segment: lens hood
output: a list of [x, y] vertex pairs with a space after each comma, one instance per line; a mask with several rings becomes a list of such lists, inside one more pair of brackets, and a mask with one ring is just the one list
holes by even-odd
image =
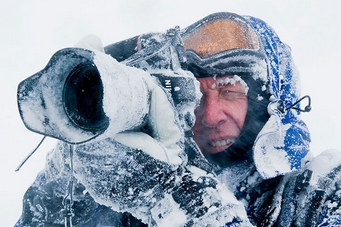
[[94, 53], [90, 50], [79, 48], [67, 48], [58, 51], [52, 57], [44, 69], [23, 81], [19, 84], [17, 96], [19, 112], [22, 119], [25, 125], [29, 130], [74, 144], [85, 142], [99, 135], [105, 131], [109, 124], [109, 120], [103, 110], [103, 85], [97, 68], [93, 61]]

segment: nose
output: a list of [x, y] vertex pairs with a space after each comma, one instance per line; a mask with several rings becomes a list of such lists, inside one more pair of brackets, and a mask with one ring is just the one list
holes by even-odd
[[218, 126], [224, 123], [225, 122], [227, 117], [224, 111], [223, 106], [218, 97], [206, 97], [205, 101], [204, 101], [200, 107], [201, 123], [207, 127], [213, 128]]

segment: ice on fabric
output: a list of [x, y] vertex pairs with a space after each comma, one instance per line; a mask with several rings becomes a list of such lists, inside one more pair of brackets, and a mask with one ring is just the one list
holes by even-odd
[[259, 134], [262, 135], [255, 141], [254, 150], [254, 161], [258, 171], [266, 178], [270, 176], [273, 177], [282, 173], [290, 172], [291, 168], [286, 151], [284, 149], [284, 144], [285, 128], [280, 127], [277, 117], [273, 115], [269, 119]]
[[97, 36], [93, 34], [91, 34], [84, 37], [80, 40], [79, 40], [75, 46], [76, 47], [87, 49], [93, 51], [99, 51], [104, 53], [104, 50], [102, 40]]
[[184, 210], [180, 209], [179, 204], [176, 203], [173, 199], [171, 195], [167, 194], [161, 201], [156, 204], [156, 206], [151, 209], [151, 214], [154, 218], [157, 226], [168, 227], [180, 226], [184, 226], [187, 222], [187, 218], [186, 214]]
[[98, 138], [105, 138], [105, 136], [115, 136], [118, 132], [131, 131], [147, 123], [151, 128], [152, 138], [148, 135], [141, 135], [134, 138], [127, 133], [121, 134], [117, 136], [117, 140], [131, 147], [142, 150], [152, 156], [168, 163], [181, 164], [182, 160], [179, 157], [179, 153], [182, 153], [182, 149], [178, 144], [183, 138], [179, 124], [176, 120], [177, 116], [173, 107], [170, 102], [170, 98], [167, 98], [167, 93], [160, 88], [156, 80], [148, 73], [143, 70], [123, 65], [108, 55], [97, 53], [93, 59], [101, 75], [104, 88], [104, 93], [103, 104], [105, 113], [110, 119], [110, 124], [106, 132]]
[[246, 50], [232, 50], [228, 52], [221, 54], [216, 54], [214, 60], [210, 59], [205, 60], [205, 59], [196, 60], [196, 64], [201, 65], [199, 66], [207, 69], [211, 75], [232, 75], [242, 73], [250, 73], [254, 80], [260, 79], [264, 84], [268, 83], [268, 73], [267, 62], [263, 55], [257, 52], [251, 51], [246, 52]]
[[[80, 182], [85, 185], [88, 191], [95, 200], [99, 203], [121, 212], [130, 212], [145, 223], [149, 223], [152, 226], [159, 224], [158, 226], [164, 226], [163, 224], [174, 217], [180, 215], [181, 219], [177, 219], [178, 226], [183, 226], [188, 222], [194, 221], [195, 226], [199, 226], [203, 223], [215, 226], [220, 226], [226, 223], [232, 223], [238, 217], [242, 223], [240, 226], [252, 226], [247, 222], [247, 218], [243, 204], [237, 201], [232, 193], [226, 190], [224, 186], [214, 183], [214, 179], [208, 175], [200, 176], [201, 171], [193, 171], [193, 173], [181, 173], [181, 169], [174, 171], [173, 167], [165, 163], [152, 158], [143, 152], [123, 145], [109, 138], [101, 141], [95, 141], [85, 144], [76, 147], [74, 163], [75, 175]], [[132, 162], [127, 162], [117, 157], [128, 157], [143, 167], [138, 171], [130, 166]], [[199, 187], [187, 188], [187, 183], [193, 184]], [[205, 215], [200, 218], [195, 217], [203, 211]], [[102, 160], [106, 160], [105, 166]], [[183, 204], [183, 200], [189, 202]], [[187, 178], [189, 182], [184, 182]], [[198, 201], [204, 202], [199, 204]], [[163, 187], [167, 187], [166, 191]], [[182, 204], [180, 208], [178, 204]]]
[[144, 78], [150, 76], [149, 74], [141, 70], [123, 65], [119, 63], [114, 59], [108, 55], [99, 52], [98, 51], [94, 57], [94, 62], [101, 76], [104, 88], [103, 101], [103, 106], [105, 114], [110, 118], [110, 124], [106, 134], [113, 135], [119, 132], [133, 129], [141, 125], [149, 111], [149, 90]]

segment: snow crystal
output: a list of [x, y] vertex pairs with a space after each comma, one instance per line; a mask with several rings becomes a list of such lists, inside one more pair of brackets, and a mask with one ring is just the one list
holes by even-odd
[[191, 165], [192, 166], [188, 166], [187, 168], [192, 174], [193, 172], [192, 178], [193, 176], [193, 180], [197, 181], [199, 177], [200, 178], [202, 176], [203, 176], [207, 175], [206, 171], [203, 170], [195, 166]]
[[233, 77], [228, 76], [223, 79], [217, 79], [216, 83], [212, 85], [212, 89], [216, 88], [218, 86], [225, 86], [229, 84], [234, 85], [237, 83], [240, 83], [245, 89], [245, 95], [249, 94], [248, 93], [249, 88], [245, 81], [240, 77], [238, 75], [234, 75]]
[[264, 99], [264, 97], [258, 94], [257, 95], [257, 100], [260, 101]]
[[151, 213], [158, 226], [168, 227], [179, 226], [183, 226], [186, 224], [187, 218], [186, 214], [185, 214], [184, 210], [180, 209], [179, 204], [177, 204], [174, 200], [171, 195], [167, 194], [166, 194], [164, 199], [161, 200], [156, 206], [151, 209]]
[[266, 91], [267, 88], [264, 84], [261, 88], [262, 91]]

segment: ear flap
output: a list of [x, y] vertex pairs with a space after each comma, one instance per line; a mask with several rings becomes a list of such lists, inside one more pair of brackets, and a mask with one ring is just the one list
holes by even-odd
[[309, 151], [310, 135], [307, 127], [304, 122], [300, 119], [299, 110], [295, 109], [289, 109], [299, 98], [299, 81], [297, 72], [295, 72], [290, 47], [281, 42], [276, 33], [264, 22], [256, 18], [250, 17], [245, 17], [261, 37], [268, 63], [269, 69], [269, 79], [270, 83], [269, 88], [271, 94], [271, 98], [268, 110], [270, 118], [256, 138], [253, 150], [255, 164], [260, 174], [265, 178], [269, 178], [300, 169], [302, 160]]

